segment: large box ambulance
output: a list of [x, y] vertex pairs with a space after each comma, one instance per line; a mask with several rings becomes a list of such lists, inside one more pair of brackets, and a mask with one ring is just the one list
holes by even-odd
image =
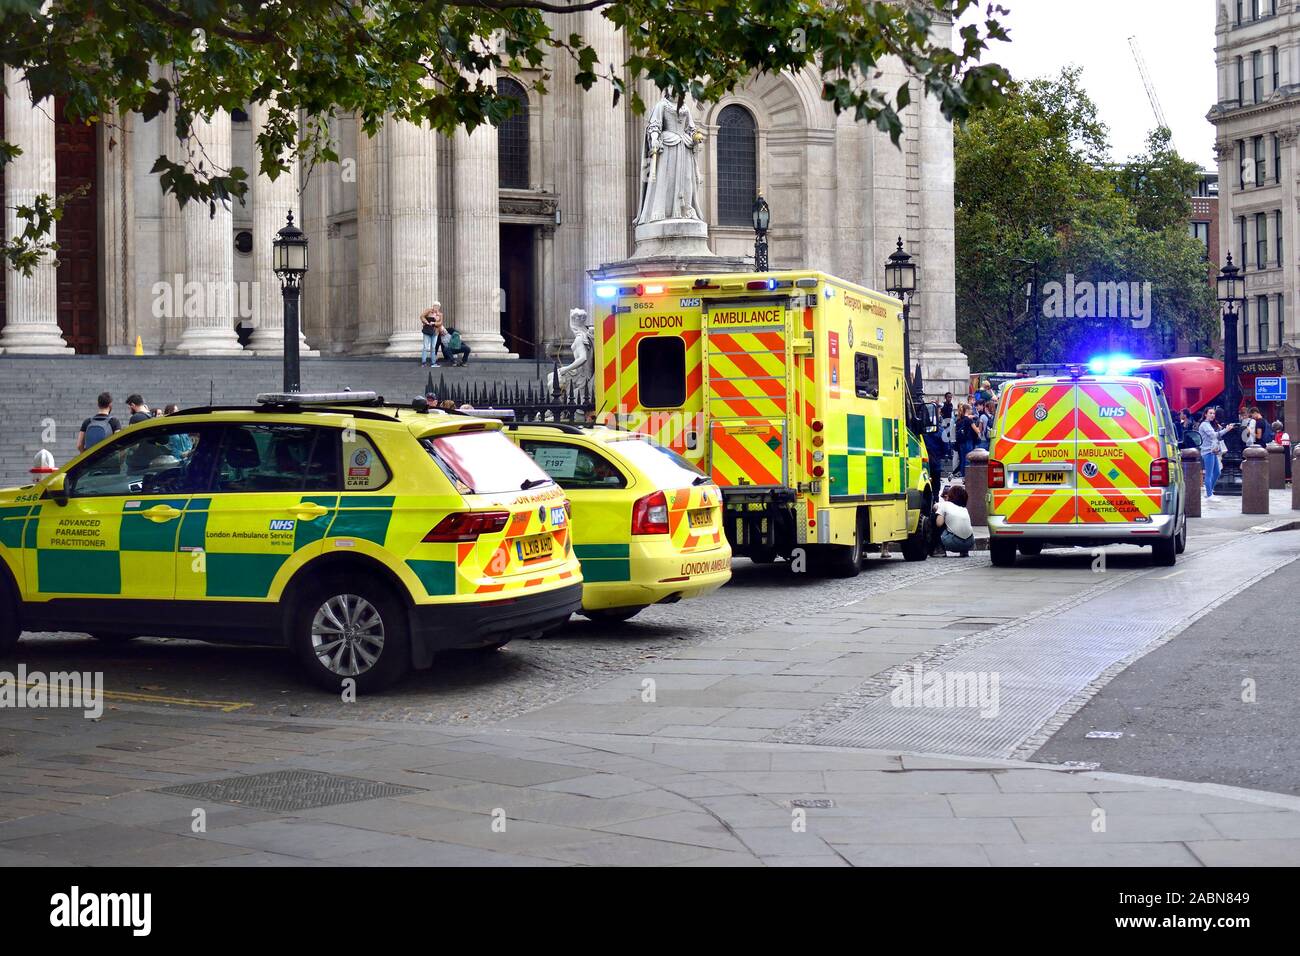
[[723, 491], [727, 534], [735, 553], [763, 562], [801, 550], [814, 570], [837, 575], [856, 575], [867, 546], [901, 541], [906, 559], [925, 560], [933, 496], [921, 429], [905, 388], [901, 301], [818, 271], [759, 273], [610, 281], [597, 286], [596, 420], [645, 433], [694, 462]]

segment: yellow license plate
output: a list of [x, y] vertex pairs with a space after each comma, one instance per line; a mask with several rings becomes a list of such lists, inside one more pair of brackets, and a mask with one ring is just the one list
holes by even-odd
[[713, 523], [713, 519], [711, 509], [698, 509], [689, 512], [689, 526], [692, 528], [703, 528], [712, 527]]
[[527, 562], [544, 559], [551, 557], [553, 546], [553, 537], [549, 534], [540, 534], [518, 539], [515, 544], [520, 561]]
[[1020, 471], [1016, 473], [1018, 485], [1059, 485], [1065, 483], [1065, 473], [1061, 471]]

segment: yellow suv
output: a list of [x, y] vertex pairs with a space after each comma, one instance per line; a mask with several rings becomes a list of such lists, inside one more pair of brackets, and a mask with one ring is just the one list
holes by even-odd
[[731, 549], [724, 534], [720, 491], [705, 474], [681, 456], [638, 433], [602, 427], [581, 428], [567, 423], [509, 424], [505, 433], [559, 484], [570, 498], [574, 520], [574, 545], [584, 573], [582, 613], [593, 620], [625, 621], [653, 603], [670, 603], [711, 592], [726, 583], [731, 577]]
[[0, 491], [0, 651], [11, 650], [22, 631], [79, 631], [113, 642], [144, 634], [212, 641], [290, 646], [315, 682], [334, 690], [351, 678], [357, 691], [377, 691], [415, 668], [429, 667], [436, 652], [452, 647], [493, 647], [558, 626], [580, 607], [582, 572], [572, 549], [566, 493], [501, 434], [501, 422], [411, 408], [386, 407], [372, 392], [259, 396], [256, 407], [195, 409], [123, 429], [34, 486]]

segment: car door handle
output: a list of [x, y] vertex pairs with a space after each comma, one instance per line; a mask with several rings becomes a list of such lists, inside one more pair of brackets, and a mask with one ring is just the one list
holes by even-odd
[[307, 520], [311, 520], [328, 513], [329, 509], [318, 504], [312, 503], [302, 503], [288, 509], [290, 514], [297, 518]]
[[178, 518], [183, 512], [166, 504], [159, 504], [145, 511], [143, 516], [156, 523], [160, 523]]

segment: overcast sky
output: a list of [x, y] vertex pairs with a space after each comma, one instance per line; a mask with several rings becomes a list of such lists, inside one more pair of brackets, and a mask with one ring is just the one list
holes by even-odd
[[[1011, 12], [1000, 18], [1010, 29], [1011, 42], [993, 44], [985, 59], [1001, 63], [1018, 79], [1055, 74], [1068, 62], [1083, 67], [1083, 82], [1109, 129], [1113, 158], [1122, 159], [1140, 151], [1156, 122], [1127, 40], [1135, 35], [1179, 152], [1188, 159], [1213, 169], [1213, 126], [1204, 118], [1217, 94], [1214, 55], [1215, 0], [999, 0]], [[983, 0], [976, 20], [983, 20]]]

